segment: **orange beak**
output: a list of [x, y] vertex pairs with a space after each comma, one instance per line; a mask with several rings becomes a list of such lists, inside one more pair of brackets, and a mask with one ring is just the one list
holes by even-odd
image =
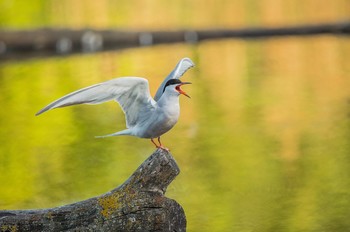
[[185, 95], [186, 97], [191, 98], [188, 94], [181, 89], [181, 86], [187, 84], [193, 84], [189, 82], [184, 82], [180, 83], [180, 84], [176, 86], [176, 90], [181, 94]]

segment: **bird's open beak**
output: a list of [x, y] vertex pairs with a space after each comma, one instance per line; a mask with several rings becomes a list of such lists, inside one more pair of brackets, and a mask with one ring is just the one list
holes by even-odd
[[192, 84], [191, 82], [181, 82], [180, 84], [176, 86], [176, 90], [181, 94], [185, 95], [186, 97], [191, 98], [191, 97], [179, 87], [183, 86], [181, 85]]

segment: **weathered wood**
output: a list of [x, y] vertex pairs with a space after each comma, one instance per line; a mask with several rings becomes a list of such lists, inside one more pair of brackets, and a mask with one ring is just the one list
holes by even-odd
[[85, 53], [127, 48], [141, 46], [147, 46], [168, 43], [177, 43], [182, 42], [191, 43], [195, 43], [203, 40], [233, 38], [240, 39], [253, 39], [277, 37], [290, 36], [307, 36], [327, 34], [334, 35], [343, 35], [350, 34], [350, 22], [339, 22], [335, 23], [306, 25], [279, 27], [262, 27], [234, 29], [183, 30], [161, 31], [140, 31], [106, 30], [84, 29], [60, 29], [46, 28], [31, 30], [0, 30], [0, 60], [15, 59], [23, 59], [35, 57], [42, 57], [62, 55], [67, 55], [81, 52]]
[[184, 212], [181, 206], [175, 201], [164, 196], [167, 187], [179, 173], [179, 168], [170, 153], [159, 148], [140, 166], [124, 184], [103, 195], [79, 202], [59, 207], [47, 209], [27, 210], [4, 210], [0, 211], [0, 232], [9, 231], [186, 231], [186, 220]]

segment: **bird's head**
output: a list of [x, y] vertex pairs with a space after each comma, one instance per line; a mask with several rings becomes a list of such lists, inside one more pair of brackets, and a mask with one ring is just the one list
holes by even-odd
[[189, 82], [182, 82], [178, 79], [171, 79], [165, 84], [163, 92], [165, 92], [166, 89], [171, 89], [179, 94], [179, 95], [182, 94], [189, 98], [191, 97], [185, 92], [181, 89], [181, 86], [187, 84], [192, 84]]

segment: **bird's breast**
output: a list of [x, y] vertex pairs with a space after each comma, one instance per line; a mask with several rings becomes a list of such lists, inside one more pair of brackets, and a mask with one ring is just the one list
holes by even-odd
[[156, 110], [139, 128], [139, 137], [148, 138], [155, 138], [160, 136], [168, 131], [177, 123], [179, 116], [180, 112], [179, 109], [176, 109], [176, 104], [175, 107], [171, 108], [172, 109], [161, 108]]

